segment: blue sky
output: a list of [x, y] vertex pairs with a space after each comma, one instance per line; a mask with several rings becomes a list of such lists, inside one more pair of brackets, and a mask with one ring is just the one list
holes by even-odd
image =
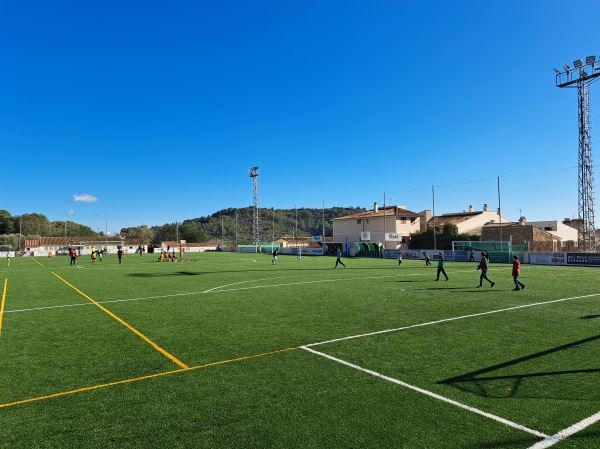
[[401, 1], [152, 1], [0, 1], [0, 144], [5, 180], [0, 206], [14, 215], [37, 212], [53, 220], [71, 220], [112, 234], [126, 226], [156, 225], [209, 215], [225, 208], [253, 205], [253, 185], [247, 169], [259, 166], [260, 207], [272, 208], [355, 206], [371, 208], [374, 202], [403, 205], [416, 212], [434, 207], [436, 214], [499, 205], [508, 219], [553, 220], [577, 216], [577, 90], [556, 88], [553, 68], [590, 55], [599, 56], [597, 19], [600, 15], [600, 3], [585, 1], [519, 0], [405, 2]]

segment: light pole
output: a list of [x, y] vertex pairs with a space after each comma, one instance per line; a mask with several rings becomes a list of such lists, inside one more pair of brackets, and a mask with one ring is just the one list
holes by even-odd
[[259, 224], [260, 220], [259, 211], [259, 193], [258, 178], [260, 175], [258, 172], [260, 168], [256, 166], [249, 169], [249, 175], [253, 182], [253, 191], [254, 211], [253, 218], [253, 237], [255, 245], [258, 246], [259, 236]]
[[578, 246], [585, 251], [596, 252], [593, 188], [593, 172], [590, 123], [590, 106], [589, 85], [600, 76], [600, 59], [597, 61], [595, 56], [588, 56], [584, 62], [580, 59], [573, 62], [574, 68], [569, 67], [567, 63], [563, 65], [564, 72], [555, 69], [556, 84], [558, 88], [577, 87], [578, 95], [579, 152], [578, 167], [578, 212], [579, 216], [578, 231]]

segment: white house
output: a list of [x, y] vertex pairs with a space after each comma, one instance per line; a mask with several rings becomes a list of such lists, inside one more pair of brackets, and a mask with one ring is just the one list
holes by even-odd
[[373, 210], [333, 219], [333, 242], [351, 245], [358, 242], [367, 242], [382, 243], [385, 249], [397, 249], [403, 244], [407, 245], [411, 233], [423, 230], [427, 219], [430, 215], [430, 210], [419, 213], [406, 210], [404, 206], [389, 206], [381, 208], [375, 202]]
[[[576, 223], [573, 223], [575, 226], [573, 226], [555, 220], [553, 221], [543, 221], [527, 222], [528, 225], [532, 225], [537, 227], [554, 235], [559, 238], [564, 242], [573, 241], [576, 247], [578, 240], [578, 230], [576, 227]], [[572, 222], [569, 220], [564, 220], [568, 223]]]
[[436, 230], [441, 232], [445, 224], [449, 223], [456, 226], [459, 234], [481, 235], [482, 228], [487, 224], [511, 224], [513, 221], [501, 216], [500, 210], [490, 211], [488, 205], [484, 203], [482, 211], [474, 211], [473, 206], [470, 205], [468, 211], [457, 213], [449, 213], [440, 215], [432, 218], [428, 223], [429, 227], [435, 226]]

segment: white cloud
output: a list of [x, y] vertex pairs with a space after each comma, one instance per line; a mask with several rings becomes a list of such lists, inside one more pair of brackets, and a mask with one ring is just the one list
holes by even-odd
[[67, 211], [65, 215], [73, 215], [75, 214], [75, 210], [71, 209], [72, 210]]
[[79, 195], [75, 194], [74, 196], [73, 194], [73, 202], [85, 202], [89, 203], [93, 202], [97, 202], [98, 200], [97, 198], [91, 195], [87, 194], [83, 194]]

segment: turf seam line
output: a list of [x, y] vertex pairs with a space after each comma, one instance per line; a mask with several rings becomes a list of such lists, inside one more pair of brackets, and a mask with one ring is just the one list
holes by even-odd
[[461, 316], [448, 318], [422, 323], [415, 324], [397, 328], [383, 330], [367, 333], [343, 337], [315, 343], [307, 344], [303, 346], [309, 347], [322, 345], [342, 341], [389, 333], [416, 328], [464, 319], [511, 311], [526, 308], [545, 305], [572, 300], [583, 299], [600, 296], [600, 292], [595, 294], [565, 298], [554, 300], [522, 305], [501, 309], [494, 310]]
[[182, 369], [190, 368], [181, 361], [154, 342], [132, 326], [93, 299], [55, 273], [51, 273], [78, 293], [90, 301], [100, 309], [106, 313], [111, 317], [131, 331], [139, 337]]
[[296, 346], [291, 348], [281, 349], [252, 355], [239, 357], [190, 367], [183, 369], [173, 370], [117, 381], [60, 392], [52, 394], [15, 401], [8, 403], [0, 404], [0, 408], [4, 408], [29, 403], [85, 392], [105, 388], [156, 378], [164, 376], [203, 369], [222, 365], [281, 353], [299, 349]]
[[510, 427], [532, 434], [541, 438], [550, 439], [551, 437], [536, 430], [532, 429], [498, 416], [470, 406], [461, 403], [424, 389], [420, 388], [399, 380], [368, 369], [359, 366], [346, 361], [315, 350], [304, 345], [299, 348], [304, 350], [357, 370], [393, 383], [422, 394], [458, 407], [498, 422]]

